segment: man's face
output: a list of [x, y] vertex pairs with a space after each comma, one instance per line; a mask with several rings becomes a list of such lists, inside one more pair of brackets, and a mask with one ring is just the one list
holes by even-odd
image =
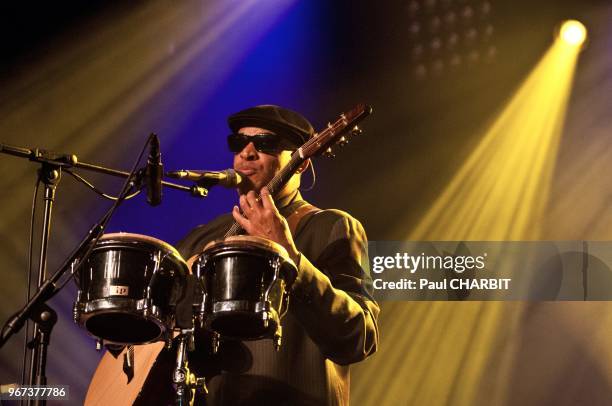
[[[271, 154], [257, 151], [252, 141], [244, 147], [242, 151], [234, 155], [234, 169], [243, 175], [243, 181], [238, 188], [241, 195], [251, 190], [258, 192], [289, 162], [291, 155], [291, 151], [283, 151]], [[274, 134], [271, 131], [257, 127], [243, 127], [237, 132], [249, 136], [253, 136], [257, 134]]]

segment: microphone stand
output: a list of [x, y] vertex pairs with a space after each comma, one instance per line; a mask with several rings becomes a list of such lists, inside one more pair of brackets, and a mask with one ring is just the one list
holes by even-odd
[[[50, 151], [39, 149], [29, 149], [0, 143], [0, 153], [3, 153], [27, 159], [31, 161], [43, 164], [45, 163], [63, 168], [77, 168], [122, 178], [128, 178], [130, 174], [129, 172], [114, 169], [94, 164], [79, 161], [77, 155], [67, 154], [58, 154]], [[206, 197], [208, 193], [207, 189], [203, 187], [189, 187], [165, 181], [161, 181], [162, 185], [168, 187], [185, 192], [187, 192], [196, 197]]]
[[[50, 342], [50, 338], [53, 327], [57, 320], [57, 313], [50, 307], [46, 305], [36, 307], [37, 312], [32, 311], [31, 315], [34, 322], [34, 336], [32, 341], [28, 344], [33, 351], [30, 367], [29, 385], [33, 385], [42, 386], [47, 384], [46, 373], [45, 375], [46, 367], [47, 349]], [[53, 206], [57, 187], [61, 178], [61, 173], [62, 163], [56, 164], [43, 161], [41, 167], [38, 172], [39, 179], [44, 185], [44, 209], [40, 250], [38, 269], [38, 279], [37, 283], [38, 289], [41, 289], [46, 278], [47, 256]]]
[[[10, 337], [22, 328], [28, 318], [34, 321], [34, 338], [28, 343], [28, 347], [33, 350], [30, 366], [29, 385], [47, 385], [46, 368], [47, 351], [53, 327], [57, 320], [57, 313], [45, 303], [60, 291], [63, 285], [57, 286], [56, 284], [69, 268], [74, 273], [87, 258], [93, 247], [91, 243], [99, 239], [115, 209], [127, 195], [131, 183], [127, 182], [119, 198], [111, 208], [90, 230], [78, 247], [59, 269], [46, 281], [47, 256], [53, 206], [57, 187], [61, 179], [61, 170], [68, 168], [78, 168], [129, 179], [135, 175], [135, 169], [130, 173], [79, 161], [75, 154], [60, 154], [41, 149], [29, 149], [0, 143], [0, 152], [26, 159], [41, 164], [38, 174], [40, 180], [44, 185], [44, 212], [42, 224], [41, 243], [38, 268], [38, 290], [25, 306], [7, 321], [0, 333], [0, 349]], [[208, 193], [207, 189], [198, 186], [188, 187], [163, 181], [161, 185], [187, 192], [196, 197], [206, 197]], [[33, 405], [45, 405], [46, 401], [35, 399]], [[90, 247], [80, 259], [79, 257], [87, 247]], [[142, 177], [143, 170], [136, 177]], [[132, 186], [137, 182], [131, 181]]]

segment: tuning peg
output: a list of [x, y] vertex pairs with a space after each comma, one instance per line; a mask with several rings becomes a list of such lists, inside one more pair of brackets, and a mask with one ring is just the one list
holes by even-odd
[[351, 131], [351, 135], [356, 136], [358, 136], [362, 134], [364, 132], [357, 126], [355, 126]]
[[348, 144], [348, 139], [344, 136], [343, 136], [338, 140], [337, 144], [341, 147], [346, 146], [344, 145]]
[[335, 156], [335, 154], [333, 152], [331, 147], [329, 147], [323, 154], [323, 156], [330, 158], [334, 158]]

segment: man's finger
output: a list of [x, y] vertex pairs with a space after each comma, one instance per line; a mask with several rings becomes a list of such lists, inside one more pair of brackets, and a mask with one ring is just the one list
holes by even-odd
[[250, 204], [246, 197], [246, 195], [241, 195], [239, 199], [239, 203], [240, 207], [244, 213], [250, 212], [253, 209]]
[[246, 199], [251, 208], [255, 209], [256, 208], [261, 206], [261, 205], [257, 200], [257, 196], [253, 191], [249, 191], [246, 195]]
[[255, 208], [251, 203], [247, 197], [247, 195], [242, 195], [241, 194], [239, 204], [240, 202], [240, 207], [242, 210], [242, 215], [243, 213], [245, 217], [248, 217], [250, 213], [252, 213]]
[[243, 216], [240, 212], [238, 206], [234, 206], [233, 211], [232, 209], [232, 214], [237, 223], [245, 230], [249, 232], [248, 228], [250, 227], [250, 223], [248, 219]]
[[264, 208], [269, 209], [276, 212], [277, 210], [272, 197], [267, 187], [265, 187], [261, 189], [261, 198], [263, 205]]

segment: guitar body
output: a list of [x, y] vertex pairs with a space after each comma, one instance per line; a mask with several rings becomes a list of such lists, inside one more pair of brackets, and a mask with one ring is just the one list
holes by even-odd
[[[104, 355], [95, 372], [87, 392], [85, 402], [85, 406], [115, 406], [132, 405], [136, 403], [145, 404], [151, 404], [145, 399], [154, 395], [155, 404], [160, 404], [166, 396], [159, 396], [166, 393], [168, 389], [159, 391], [168, 385], [171, 390], [171, 365], [166, 357], [160, 356], [164, 348], [164, 342], [157, 342], [151, 344], [134, 346], [134, 376], [128, 383], [128, 378], [123, 368], [127, 347], [115, 358], [108, 350]], [[156, 378], [165, 378], [165, 382], [156, 385]], [[152, 394], [145, 390], [147, 386], [154, 387]]]

